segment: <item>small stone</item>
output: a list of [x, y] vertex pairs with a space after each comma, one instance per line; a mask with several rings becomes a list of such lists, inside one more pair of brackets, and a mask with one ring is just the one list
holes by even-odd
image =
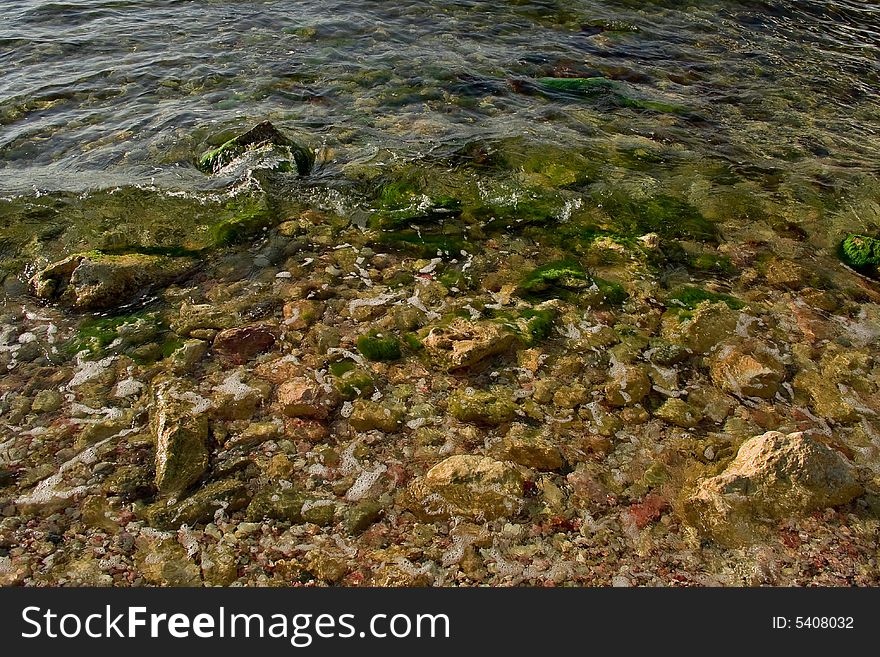
[[31, 412], [38, 414], [55, 412], [60, 409], [64, 401], [63, 395], [58, 390], [41, 390], [34, 397], [31, 407]]
[[692, 428], [697, 426], [702, 419], [700, 411], [680, 398], [670, 398], [654, 412], [654, 416], [672, 424], [684, 428]]
[[459, 421], [490, 426], [496, 426], [514, 419], [516, 407], [510, 391], [503, 388], [497, 388], [480, 392], [472, 388], [458, 388], [451, 394], [449, 401], [449, 413]]
[[724, 343], [735, 333], [739, 321], [740, 313], [730, 309], [726, 303], [702, 301], [688, 317], [681, 319], [677, 315], [664, 322], [662, 333], [665, 340], [678, 343], [695, 353], [702, 354], [711, 352], [720, 344]]
[[341, 399], [337, 390], [331, 384], [320, 384], [313, 380], [302, 378], [298, 378], [282, 384], [278, 389], [277, 396], [282, 412], [289, 417], [303, 417], [319, 419], [326, 419], [329, 415], [339, 404]]
[[613, 367], [611, 371], [612, 378], [605, 387], [606, 399], [610, 405], [619, 407], [635, 405], [643, 400], [651, 390], [651, 382], [645, 367], [619, 364]]
[[325, 551], [321, 550], [311, 550], [306, 557], [306, 566], [309, 572], [313, 574], [316, 578], [329, 583], [335, 583], [341, 580], [347, 573], [349, 569], [344, 560], [338, 557], [331, 555]]
[[524, 466], [538, 470], [549, 471], [556, 470], [562, 467], [564, 463], [560, 450], [552, 442], [538, 435], [538, 431], [532, 430], [521, 424], [514, 424], [505, 437], [502, 446], [505, 457], [509, 460]]
[[170, 360], [173, 371], [178, 374], [185, 374], [191, 372], [200, 361], [204, 358], [208, 351], [209, 345], [206, 341], [194, 339], [185, 340], [181, 346], [172, 353]]
[[410, 488], [415, 513], [431, 518], [447, 518], [451, 516], [461, 516], [476, 520], [490, 520], [514, 515], [522, 507], [524, 480], [514, 466], [487, 457], [472, 455], [457, 455], [448, 458], [430, 469], [423, 478], [413, 483]]
[[292, 489], [284, 489], [279, 486], [262, 490], [255, 494], [247, 508], [246, 517], [252, 521], [260, 521], [267, 519], [285, 521], [298, 524], [303, 522], [302, 508], [308, 500], [307, 496], [300, 492]]
[[347, 531], [352, 534], [360, 534], [379, 519], [383, 512], [382, 504], [375, 500], [363, 500], [346, 509], [344, 516], [344, 525]]
[[185, 550], [173, 535], [167, 535], [157, 532], [151, 531], [142, 533], [136, 538], [134, 560], [139, 571], [147, 582], [160, 586], [187, 587], [202, 585], [200, 568], [189, 558]]
[[376, 402], [368, 400], [355, 400], [352, 405], [352, 412], [349, 418], [349, 422], [356, 431], [363, 432], [374, 430], [379, 430], [386, 433], [394, 433], [401, 428], [405, 411], [402, 405], [385, 402]]
[[277, 329], [272, 326], [264, 324], [258, 324], [250, 326], [231, 328], [219, 332], [213, 340], [213, 349], [224, 358], [236, 364], [241, 364], [261, 353], [267, 351], [275, 344]]

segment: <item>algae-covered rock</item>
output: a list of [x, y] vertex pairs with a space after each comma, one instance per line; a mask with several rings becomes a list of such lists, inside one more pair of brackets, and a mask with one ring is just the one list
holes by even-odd
[[368, 528], [380, 518], [383, 512], [383, 506], [376, 500], [371, 500], [367, 499], [359, 502], [348, 508], [343, 515], [343, 522], [346, 530], [352, 534], [360, 534]]
[[216, 173], [248, 152], [264, 152], [279, 161], [277, 166], [282, 170], [295, 168], [300, 175], [304, 176], [309, 174], [315, 162], [315, 153], [308, 148], [296, 143], [284, 135], [269, 121], [264, 121], [246, 132], [227, 141], [218, 147], [203, 154], [198, 160], [198, 168], [207, 173]]
[[378, 430], [388, 433], [392, 433], [398, 431], [402, 425], [405, 410], [402, 405], [388, 402], [378, 402], [361, 399], [353, 402], [352, 407], [352, 412], [349, 418], [349, 422], [355, 430], [362, 432], [374, 430]]
[[392, 336], [387, 336], [380, 334], [361, 335], [357, 341], [357, 347], [359, 352], [365, 356], [368, 360], [380, 362], [387, 362], [397, 360], [401, 358], [400, 342]]
[[698, 304], [692, 313], [665, 316], [662, 331], [663, 338], [671, 342], [679, 343], [695, 353], [702, 354], [709, 353], [735, 335], [739, 320], [739, 313], [731, 309], [726, 303], [703, 301]]
[[616, 364], [611, 371], [611, 380], [605, 385], [606, 400], [612, 406], [621, 407], [635, 405], [642, 401], [650, 391], [652, 386], [647, 369], [640, 365], [632, 365]]
[[183, 525], [192, 525], [211, 522], [216, 512], [221, 509], [229, 514], [247, 506], [250, 497], [244, 484], [237, 480], [231, 479], [209, 483], [189, 496], [170, 505], [161, 500], [153, 504], [147, 511], [147, 519], [152, 526], [163, 529], [175, 529]]
[[494, 388], [489, 390], [479, 391], [472, 388], [459, 388], [454, 391], [449, 399], [449, 411], [452, 416], [463, 422], [492, 426], [496, 426], [514, 419], [516, 406], [510, 390], [503, 388]]
[[723, 545], [738, 545], [758, 539], [765, 529], [764, 520], [784, 519], [804, 515], [820, 509], [846, 504], [862, 493], [863, 489], [857, 480], [853, 468], [840, 453], [800, 433], [785, 434], [771, 431], [747, 440], [740, 448], [735, 458], [721, 474], [701, 482], [694, 493], [685, 500], [684, 511], [687, 521]]
[[522, 507], [524, 479], [513, 465], [482, 456], [470, 455], [456, 455], [445, 460], [431, 468], [422, 479], [413, 482], [410, 488], [414, 514], [434, 519], [461, 516], [476, 520], [490, 520], [515, 515]]
[[108, 255], [96, 252], [73, 254], [72, 255], [43, 269], [30, 280], [37, 297], [79, 310], [102, 310], [116, 308], [146, 295], [151, 289], [164, 286], [182, 277], [194, 269], [196, 261], [190, 258], [140, 254]]
[[876, 269], [880, 264], [880, 239], [860, 234], [850, 234], [841, 242], [839, 253], [844, 263], [858, 270], [869, 269], [876, 273]]
[[538, 431], [521, 424], [514, 424], [505, 436], [502, 447], [506, 459], [527, 467], [539, 470], [550, 471], [559, 469], [565, 464], [558, 447]]
[[485, 321], [474, 322], [458, 318], [448, 325], [433, 328], [424, 339], [423, 343], [429, 355], [440, 366], [449, 371], [473, 366], [490, 357], [504, 353], [512, 347], [515, 341], [515, 334], [506, 327], [497, 323]]
[[278, 487], [273, 487], [257, 492], [252, 498], [246, 512], [246, 517], [251, 521], [260, 521], [264, 519], [268, 519], [300, 523], [304, 521], [302, 512], [303, 506], [310, 498], [300, 491]]
[[702, 414], [699, 409], [679, 398], [671, 398], [666, 401], [655, 411], [654, 415], [659, 418], [676, 426], [684, 428], [692, 428], [697, 426], [702, 419]]
[[170, 495], [179, 494], [198, 480], [207, 469], [209, 453], [207, 448], [208, 430], [208, 417], [204, 410], [197, 410], [194, 406], [198, 398], [194, 392], [182, 390], [172, 379], [153, 383], [153, 402], [151, 412], [151, 424], [156, 443], [156, 485], [160, 493]]
[[158, 586], [189, 587], [202, 585], [200, 569], [193, 560], [189, 558], [186, 551], [173, 534], [165, 534], [151, 530], [140, 533], [135, 542], [134, 563], [147, 582]]

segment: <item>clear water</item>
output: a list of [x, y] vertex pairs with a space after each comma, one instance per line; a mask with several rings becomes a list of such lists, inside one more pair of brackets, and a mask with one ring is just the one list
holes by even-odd
[[[268, 118], [330, 154], [322, 173], [332, 178], [348, 163], [366, 161], [381, 151], [409, 158], [481, 138], [527, 134], [602, 158], [641, 142], [661, 153], [651, 161], [651, 175], [660, 176], [720, 165], [775, 192], [787, 184], [804, 194], [836, 192], [878, 172], [880, 147], [880, 4], [853, 0], [800, 2], [577, 0], [531, 2], [275, 0], [251, 2], [192, 0], [79, 0], [68, 2], [1, 0], [0, 43], [0, 190], [7, 193], [96, 189], [119, 184], [152, 182], [174, 189], [203, 189], [216, 184], [192, 166], [208, 136]], [[522, 80], [553, 75], [605, 76], [621, 81], [629, 96], [687, 107], [686, 115], [605, 107], [522, 92]], [[618, 21], [638, 31], [598, 32], [593, 21]]]

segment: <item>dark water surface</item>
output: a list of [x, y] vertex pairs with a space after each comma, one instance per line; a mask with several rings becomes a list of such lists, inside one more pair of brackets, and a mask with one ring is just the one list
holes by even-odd
[[[383, 148], [407, 158], [484, 137], [526, 134], [600, 155], [630, 147], [638, 138], [667, 152], [654, 169], [665, 171], [715, 158], [745, 176], [833, 185], [836, 174], [876, 173], [880, 159], [880, 4], [867, 2], [601, 1], [488, 2], [192, 1], [164, 0], [54, 2], [3, 0], [0, 30], [0, 190], [16, 193], [32, 190], [88, 189], [154, 180], [172, 188], [203, 189], [210, 182], [191, 165], [208, 135], [266, 118], [306, 136], [312, 145], [332, 148], [329, 170], [370, 158]], [[688, 108], [684, 115], [605, 107], [521, 92], [518, 81], [544, 76], [604, 76], [621, 81], [628, 96]], [[622, 31], [602, 31], [601, 21]]]

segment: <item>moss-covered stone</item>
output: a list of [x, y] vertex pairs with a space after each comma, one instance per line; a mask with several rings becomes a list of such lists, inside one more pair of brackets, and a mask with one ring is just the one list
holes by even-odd
[[305, 494], [299, 491], [277, 487], [273, 487], [256, 492], [247, 508], [246, 516], [249, 521], [261, 521], [265, 519], [284, 521], [298, 524], [304, 521], [302, 513], [303, 506], [310, 498]]
[[203, 154], [198, 160], [198, 168], [207, 173], [216, 173], [249, 151], [265, 149], [281, 160], [279, 167], [283, 170], [289, 170], [295, 167], [299, 174], [304, 176], [309, 174], [315, 162], [315, 154], [309, 148], [299, 145], [282, 134], [268, 121], [264, 121], [247, 131], [225, 142], [218, 147]]
[[152, 526], [164, 529], [176, 529], [185, 524], [190, 526], [212, 521], [216, 512], [222, 508], [228, 514], [248, 506], [249, 497], [245, 484], [235, 479], [230, 479], [210, 483], [201, 488], [188, 497], [171, 505], [163, 501], [156, 502], [147, 511], [147, 519]]
[[454, 391], [449, 399], [449, 411], [452, 416], [463, 422], [492, 426], [496, 426], [514, 419], [516, 406], [510, 390], [503, 388], [496, 388], [483, 391], [479, 391], [472, 388], [459, 388]]
[[380, 518], [383, 512], [383, 506], [376, 500], [362, 500], [347, 509], [344, 514], [343, 519], [344, 526], [349, 533], [354, 534], [360, 534], [368, 528]]
[[681, 308], [692, 312], [701, 303], [707, 301], [711, 303], [724, 302], [731, 310], [739, 310], [744, 307], [744, 303], [739, 299], [731, 295], [712, 292], [707, 290], [691, 286], [685, 286], [673, 292], [667, 299], [667, 303], [670, 307], [677, 308]]
[[226, 215], [210, 228], [210, 243], [215, 246], [225, 246], [241, 242], [253, 237], [273, 226], [275, 222], [274, 212], [265, 196], [255, 196], [245, 195], [232, 198], [224, 204], [222, 214]]
[[880, 239], [858, 234], [849, 234], [842, 242], [839, 249], [839, 255], [843, 262], [857, 270], [877, 275], [880, 264]]
[[401, 428], [405, 410], [402, 405], [388, 402], [377, 402], [361, 399], [353, 402], [352, 412], [349, 418], [350, 423], [354, 429], [361, 432], [378, 430], [388, 433], [396, 432]]
[[370, 334], [360, 336], [357, 341], [357, 346], [358, 350], [363, 356], [369, 360], [379, 362], [388, 362], [400, 359], [402, 355], [399, 341], [394, 336], [385, 336], [381, 334]]

